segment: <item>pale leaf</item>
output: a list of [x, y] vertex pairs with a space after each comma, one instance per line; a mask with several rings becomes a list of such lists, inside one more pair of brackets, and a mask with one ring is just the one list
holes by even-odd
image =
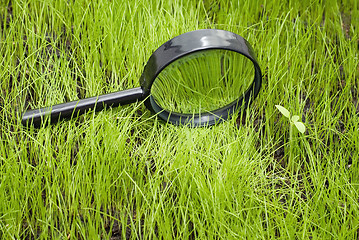
[[279, 105], [275, 105], [275, 106], [285, 117], [290, 118], [290, 114], [288, 110], [284, 107]]
[[297, 115], [293, 115], [295, 116], [292, 116], [291, 120], [294, 122], [299, 122], [297, 121], [301, 118]]
[[299, 132], [304, 133], [306, 128], [304, 124], [301, 122], [294, 122], [295, 125]]

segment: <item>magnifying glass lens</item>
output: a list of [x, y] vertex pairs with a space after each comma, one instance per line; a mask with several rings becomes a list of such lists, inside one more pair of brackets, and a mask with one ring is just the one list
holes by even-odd
[[195, 52], [179, 59], [173, 62], [161, 71], [154, 81], [151, 90], [151, 95], [159, 106], [166, 111], [183, 114], [199, 114], [216, 110], [224, 107], [241, 98], [249, 88], [254, 80], [255, 72], [254, 66], [250, 59], [237, 52], [221, 49], [213, 49], [209, 50]]

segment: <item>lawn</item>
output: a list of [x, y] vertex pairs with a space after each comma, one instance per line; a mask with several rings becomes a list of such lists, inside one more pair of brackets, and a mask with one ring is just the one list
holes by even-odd
[[[139, 0], [56, 0], [2, 0], [0, 4], [0, 165], [0, 239], [343, 239], [359, 239], [359, 8], [356, 0], [333, 1], [303, 0], [299, 1]], [[27, 109], [37, 108], [140, 86], [139, 79], [149, 57], [161, 44], [178, 35], [192, 30], [214, 28], [231, 31], [246, 38], [252, 45], [262, 70], [263, 82], [261, 91], [250, 107], [223, 123], [211, 127], [191, 128], [165, 123], [147, 110], [142, 102], [108, 109], [96, 113], [90, 111], [74, 119], [38, 128], [26, 128], [21, 125], [21, 115]], [[298, 115], [307, 129], [302, 135], [274, 106], [280, 105], [288, 109], [292, 115]]]

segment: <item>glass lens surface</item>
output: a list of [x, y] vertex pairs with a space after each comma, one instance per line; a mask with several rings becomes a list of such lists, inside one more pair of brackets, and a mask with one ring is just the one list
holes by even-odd
[[179, 59], [172, 63], [162, 70], [153, 83], [151, 90], [151, 95], [159, 106], [165, 110], [183, 114], [197, 114], [207, 112], [211, 112], [217, 109], [224, 107], [242, 97], [253, 81], [255, 72], [253, 63], [246, 57], [238, 53], [232, 51], [219, 49], [217, 50], [210, 50], [195, 52]]

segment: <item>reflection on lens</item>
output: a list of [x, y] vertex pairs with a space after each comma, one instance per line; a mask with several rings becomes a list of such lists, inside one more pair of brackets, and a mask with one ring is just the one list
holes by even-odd
[[224, 107], [243, 96], [245, 92], [250, 86], [254, 79], [254, 67], [252, 62], [246, 57], [236, 52], [225, 50], [207, 50], [194, 53], [184, 57], [172, 63], [163, 70], [156, 78], [151, 89], [151, 94], [159, 106], [168, 111], [185, 114], [194, 114], [213, 111], [220, 108]]

